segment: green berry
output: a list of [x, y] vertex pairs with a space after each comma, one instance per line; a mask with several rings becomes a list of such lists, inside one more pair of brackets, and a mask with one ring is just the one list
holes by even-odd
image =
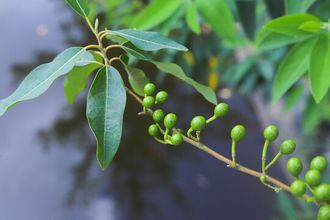
[[291, 192], [293, 195], [299, 197], [305, 194], [306, 190], [306, 186], [305, 186], [304, 182], [298, 179], [293, 182], [292, 182], [290, 186]]
[[171, 140], [172, 144], [176, 146], [181, 145], [183, 141], [183, 136], [181, 134], [177, 133], [176, 133], [172, 135]]
[[303, 165], [300, 159], [296, 157], [293, 157], [289, 159], [287, 163], [287, 169], [290, 174], [294, 176], [298, 176], [301, 172], [303, 168]]
[[195, 117], [191, 120], [191, 121], [190, 125], [192, 129], [192, 130], [196, 131], [200, 131], [204, 129], [206, 126], [206, 121], [205, 117], [201, 116], [197, 116]]
[[152, 116], [154, 121], [157, 123], [159, 123], [163, 121], [165, 114], [163, 110], [162, 109], [158, 109], [154, 111]]
[[271, 141], [270, 142], [275, 140], [278, 136], [278, 134], [279, 132], [277, 127], [273, 125], [269, 125], [271, 126], [266, 127], [264, 131], [264, 136], [267, 141]]
[[267, 178], [265, 175], [261, 175], [263, 176], [259, 176], [261, 177], [259, 178], [261, 182], [266, 182]]
[[312, 169], [316, 169], [320, 171], [321, 173], [325, 171], [327, 168], [327, 161], [325, 157], [323, 156], [317, 156], [313, 158], [311, 162], [310, 167]]
[[168, 93], [164, 91], [161, 91], [157, 93], [155, 98], [156, 98], [157, 103], [160, 104], [161, 104], [167, 101], [168, 97]]
[[244, 126], [240, 125], [236, 125], [233, 129], [232, 127], [231, 134], [231, 136], [232, 140], [236, 142], [239, 141], [244, 138], [245, 134], [246, 134], [246, 130]]
[[324, 184], [321, 184], [314, 189], [314, 195], [317, 200], [322, 201], [330, 201], [330, 185], [326, 184], [322, 183]]
[[172, 129], [175, 125], [177, 120], [177, 116], [175, 114], [171, 113], [170, 113], [166, 115], [164, 119], [164, 124], [167, 129]]
[[322, 176], [320, 172], [321, 171], [319, 171], [315, 169], [310, 169], [312, 170], [308, 170], [305, 175], [305, 180], [307, 184], [308, 184], [312, 187], [319, 185], [321, 182]]
[[156, 86], [152, 83], [147, 83], [144, 87], [144, 93], [147, 95], [152, 95], [155, 91], [156, 90]]
[[159, 135], [159, 129], [157, 125], [155, 124], [153, 124], [149, 126], [148, 131], [149, 135], [153, 136], [154, 137]]
[[153, 107], [155, 99], [154, 101], [154, 98], [151, 96], [146, 96], [143, 100], [143, 106], [147, 108], [149, 108]]
[[296, 144], [295, 141], [291, 140], [285, 140], [280, 146], [280, 150], [282, 154], [286, 154], [287, 155], [293, 153], [296, 148]]
[[325, 205], [321, 206], [318, 212], [318, 220], [330, 220], [330, 205]]
[[216, 117], [220, 117], [224, 116], [228, 113], [229, 109], [229, 105], [225, 103], [220, 103], [216, 105], [214, 109], [214, 114]]

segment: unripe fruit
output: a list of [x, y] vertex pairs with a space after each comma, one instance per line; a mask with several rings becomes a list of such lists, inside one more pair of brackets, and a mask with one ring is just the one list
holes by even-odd
[[147, 95], [152, 95], [155, 91], [156, 90], [156, 86], [152, 83], [147, 83], [144, 87], [144, 93]]
[[183, 138], [181, 134], [177, 133], [175, 134], [173, 134], [171, 138], [171, 141], [173, 145], [177, 146], [182, 144], [183, 140]]
[[161, 104], [167, 101], [168, 97], [168, 93], [164, 91], [161, 91], [157, 93], [155, 98], [156, 98], [157, 103], [160, 104]]
[[167, 129], [172, 129], [175, 125], [177, 120], [177, 116], [175, 114], [171, 113], [170, 113], [166, 115], [164, 119], [164, 124]]
[[287, 163], [287, 169], [290, 174], [294, 176], [298, 176], [301, 172], [303, 168], [303, 165], [300, 159], [296, 157], [293, 157], [289, 159]]
[[259, 176], [261, 177], [259, 178], [261, 182], [266, 182], [267, 178], [265, 175], [261, 175], [263, 176]]
[[149, 108], [153, 107], [155, 99], [154, 101], [154, 98], [151, 96], [146, 96], [143, 100], [143, 106], [147, 108]]
[[330, 201], [330, 185], [326, 184], [322, 183], [324, 184], [321, 184], [314, 189], [314, 195], [317, 200], [322, 201]]
[[220, 117], [224, 116], [228, 113], [229, 109], [229, 105], [225, 103], [220, 103], [216, 105], [214, 109], [214, 114], [216, 117]]
[[321, 206], [318, 212], [318, 220], [330, 220], [330, 205], [325, 205]]
[[277, 127], [273, 125], [269, 125], [271, 126], [266, 127], [264, 131], [264, 136], [267, 141], [271, 141], [270, 142], [275, 140], [278, 136], [278, 134], [279, 132]]
[[280, 146], [280, 150], [282, 154], [286, 154], [287, 155], [293, 153], [296, 148], [296, 144], [295, 141], [291, 140], [285, 140]]
[[158, 135], [159, 135], [159, 129], [157, 125], [153, 124], [149, 126], [148, 131], [149, 135], [153, 136], [154, 137]]
[[291, 192], [293, 195], [299, 197], [305, 194], [306, 190], [306, 186], [305, 186], [304, 182], [298, 179], [293, 182], [292, 182], [290, 186]]
[[190, 125], [192, 129], [192, 130], [196, 131], [200, 131], [204, 129], [206, 126], [206, 121], [205, 117], [201, 116], [197, 116], [195, 117], [191, 120], [191, 121]]
[[327, 161], [325, 157], [323, 156], [317, 156], [313, 158], [311, 162], [310, 167], [312, 169], [316, 169], [320, 171], [321, 173], [325, 171], [327, 168]]
[[320, 172], [320, 171], [313, 169], [309, 170], [308, 170], [305, 175], [305, 179], [306, 183], [312, 187], [319, 185], [321, 182], [322, 176]]
[[231, 131], [231, 136], [232, 140], [236, 142], [239, 141], [245, 137], [246, 131], [245, 127], [241, 125], [236, 125]]
[[159, 123], [163, 121], [165, 115], [163, 110], [162, 109], [158, 109], [154, 111], [152, 116], [154, 121], [157, 123]]

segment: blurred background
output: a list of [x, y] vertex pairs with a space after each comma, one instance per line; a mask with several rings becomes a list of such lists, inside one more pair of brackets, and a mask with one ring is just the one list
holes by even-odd
[[[95, 140], [89, 129], [85, 115], [86, 90], [72, 107], [67, 104], [63, 89], [63, 79], [57, 81], [41, 98], [17, 105], [0, 119], [0, 218], [8, 220], [26, 219], [43, 220], [68, 219], [93, 220], [161, 219], [167, 220], [196, 219], [315, 219], [315, 206], [302, 203], [283, 192], [276, 193], [261, 185], [257, 179], [228, 169], [220, 162], [188, 145], [176, 148], [160, 145], [147, 135], [148, 119], [137, 115], [141, 107], [129, 98], [125, 115], [124, 128], [121, 146], [113, 162], [105, 172], [101, 172], [95, 157]], [[175, 3], [182, 0], [169, 1], [159, 10], [166, 10], [156, 19], [148, 18], [149, 2], [145, 0], [92, 0], [90, 4], [92, 11], [91, 18], [99, 17], [102, 26], [111, 29], [129, 28], [133, 24], [144, 29], [157, 30], [187, 46], [191, 51], [184, 53], [162, 51], [154, 55], [155, 59], [179, 63], [191, 77], [215, 90], [220, 101], [228, 102], [231, 108], [230, 114], [224, 119], [211, 125], [203, 138], [204, 142], [226, 156], [230, 156], [230, 129], [239, 122], [247, 127], [248, 137], [238, 145], [238, 159], [241, 164], [260, 170], [263, 128], [270, 123], [278, 125], [281, 131], [279, 142], [275, 143], [269, 157], [276, 154], [280, 141], [293, 137], [300, 143], [298, 153], [306, 162], [317, 153], [326, 153], [329, 145], [329, 100], [328, 95], [321, 104], [315, 104], [306, 88], [306, 80], [302, 77], [279, 102], [271, 103], [272, 82], [279, 63], [287, 52], [288, 46], [276, 47], [265, 45], [256, 49], [255, 43], [259, 30], [267, 20], [286, 14], [293, 10], [310, 11], [324, 19], [330, 17], [330, 1], [303, 0], [304, 9], [297, 9], [286, 1], [279, 0], [251, 1], [226, 1], [233, 27], [224, 33], [214, 28], [214, 23], [203, 12], [199, 28], [192, 26], [186, 18], [185, 8]], [[27, 2], [16, 0], [0, 0], [0, 17], [2, 21], [0, 72], [0, 98], [6, 97], [18, 86], [20, 81], [39, 64], [51, 61], [55, 55], [70, 46], [83, 46], [95, 41], [84, 22], [60, 0], [35, 0]], [[189, 87], [171, 77], [167, 77], [144, 63], [136, 63], [160, 88], [168, 91], [171, 100], [163, 107], [168, 111], [177, 112], [180, 127], [187, 128], [191, 118], [197, 114], [211, 116], [213, 107]], [[290, 179], [284, 172], [286, 157], [272, 169], [272, 175], [288, 183]]]

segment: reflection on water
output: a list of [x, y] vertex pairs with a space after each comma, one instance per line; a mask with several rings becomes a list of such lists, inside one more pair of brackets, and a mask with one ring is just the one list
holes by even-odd
[[[47, 93], [36, 100], [17, 105], [0, 120], [0, 219], [83, 219], [103, 220], [114, 219], [233, 219], [269, 219], [275, 212], [273, 192], [261, 186], [257, 179], [229, 170], [221, 163], [188, 145], [180, 147], [170, 147], [159, 145], [148, 136], [146, 131], [151, 119], [135, 115], [141, 108], [129, 97], [125, 118], [122, 142], [114, 161], [106, 172], [100, 172], [95, 157], [95, 142], [86, 122], [84, 96], [73, 106], [66, 105], [61, 81], [55, 83]], [[8, 95], [16, 86], [21, 77], [38, 64], [50, 60], [58, 50], [65, 48], [64, 41], [69, 45], [78, 44], [72, 36], [80, 35], [87, 36], [78, 28], [73, 34], [70, 26], [73, 17], [69, 12], [60, 10], [62, 6], [55, 1], [41, 0], [34, 0], [29, 13], [24, 13], [23, 9], [11, 6], [22, 2], [15, 0], [5, 0], [0, 9], [0, 18], [8, 21], [12, 13], [21, 13], [22, 20], [15, 18], [10, 25], [21, 26], [23, 19], [30, 19], [23, 28], [42, 31], [43, 39], [28, 31], [24, 41], [12, 39], [8, 35], [22, 35], [22, 30], [8, 28], [10, 32], [0, 36], [0, 41], [3, 53], [8, 51], [9, 55], [0, 61], [1, 74], [0, 87], [0, 98]], [[235, 96], [229, 100], [232, 110], [230, 116], [212, 125], [202, 140], [229, 157], [230, 143], [228, 139], [230, 128], [236, 123], [244, 123], [249, 129], [249, 136], [238, 147], [238, 157], [242, 163], [255, 168], [259, 168], [262, 141], [256, 118], [248, 103], [240, 97]], [[172, 81], [164, 82], [171, 95], [171, 100], [165, 106], [165, 110], [178, 113], [180, 127], [187, 128], [189, 120], [196, 114], [211, 115], [212, 107], [199, 97], [195, 97], [187, 87]], [[40, 23], [47, 25], [48, 31], [40, 30]], [[23, 46], [23, 52], [17, 56], [11, 51], [19, 51]], [[17, 42], [10, 46], [8, 42]], [[80, 36], [79, 42], [85, 38]], [[275, 174], [280, 175], [276, 169]]]

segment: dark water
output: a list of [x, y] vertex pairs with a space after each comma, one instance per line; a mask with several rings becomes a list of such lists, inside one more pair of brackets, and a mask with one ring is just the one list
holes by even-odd
[[[10, 220], [29, 219], [33, 220], [58, 219], [69, 220], [166, 219], [176, 220], [183, 219], [230, 219], [234, 220], [245, 219], [269, 219], [277, 214], [274, 193], [261, 185], [256, 179], [228, 169], [220, 162], [188, 145], [177, 148], [159, 145], [146, 135], [147, 123], [151, 120], [135, 115], [141, 109], [129, 98], [125, 118], [123, 141], [114, 161], [106, 172], [101, 172], [95, 159], [95, 143], [84, 118], [85, 106], [83, 99], [70, 108], [65, 99], [61, 80], [59, 80], [40, 98], [17, 105], [0, 118], [0, 219]], [[81, 28], [74, 25], [73, 14], [62, 5], [62, 1], [36, 0], [27, 2], [16, 0], [0, 0], [0, 18], [2, 22], [0, 68], [1, 75], [0, 86], [0, 97], [3, 98], [11, 93], [25, 74], [38, 63], [49, 61], [54, 55], [72, 44], [74, 37], [81, 41], [87, 38]], [[249, 104], [242, 97], [234, 96], [228, 100], [232, 109], [230, 116], [212, 125], [203, 137], [203, 141], [229, 157], [229, 130], [236, 123], [244, 123], [248, 129], [248, 136], [238, 147], [239, 162], [258, 169], [260, 163], [262, 139], [257, 120]], [[195, 97], [187, 87], [172, 81], [164, 82], [172, 97], [165, 107], [166, 110], [177, 113], [181, 122], [187, 122], [196, 114], [210, 115], [213, 109], [199, 97]], [[178, 125], [186, 128], [188, 123]], [[275, 174], [280, 175], [276, 169]]]

